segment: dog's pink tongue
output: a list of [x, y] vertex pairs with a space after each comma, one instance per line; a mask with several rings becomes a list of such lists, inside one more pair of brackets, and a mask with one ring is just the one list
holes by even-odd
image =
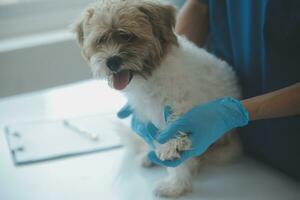
[[128, 70], [123, 70], [125, 71], [122, 71], [118, 73], [113, 75], [113, 87], [117, 90], [121, 90], [125, 88], [129, 83], [130, 75]]

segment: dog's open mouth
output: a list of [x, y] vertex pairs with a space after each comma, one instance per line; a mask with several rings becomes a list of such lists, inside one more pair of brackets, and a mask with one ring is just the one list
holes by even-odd
[[109, 79], [110, 84], [114, 89], [119, 90], [123, 90], [130, 82], [133, 76], [132, 72], [129, 70], [122, 70], [122, 71], [115, 73], [114, 73], [109, 77], [110, 81]]

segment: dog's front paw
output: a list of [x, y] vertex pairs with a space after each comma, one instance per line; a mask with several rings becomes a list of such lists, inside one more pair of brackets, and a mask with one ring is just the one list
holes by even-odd
[[166, 160], [172, 160], [180, 158], [180, 152], [182, 151], [189, 150], [192, 144], [191, 140], [188, 137], [186, 133], [180, 132], [180, 134], [177, 138], [173, 139], [170, 139], [167, 143], [159, 145], [155, 151], [158, 158], [163, 161]]
[[154, 192], [156, 196], [165, 197], [178, 197], [184, 194], [192, 191], [192, 184], [190, 180], [178, 180], [167, 179], [165, 180], [159, 181], [155, 188]]

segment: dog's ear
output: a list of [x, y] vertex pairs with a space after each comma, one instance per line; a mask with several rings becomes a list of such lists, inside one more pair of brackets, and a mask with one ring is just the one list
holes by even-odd
[[174, 6], [170, 5], [160, 4], [152, 2], [146, 2], [148, 3], [144, 3], [139, 6], [139, 10], [144, 13], [147, 17], [152, 26], [153, 32], [154, 35], [159, 39], [161, 44], [167, 46], [165, 45], [173, 44], [177, 45], [177, 39], [174, 30], [176, 19], [176, 9]]
[[94, 14], [94, 8], [92, 7], [90, 7], [85, 10], [80, 18], [72, 25], [72, 29], [73, 31], [76, 35], [77, 43], [78, 43], [80, 47], [82, 47], [84, 42], [84, 28], [85, 24], [89, 22], [89, 21], [92, 17]]

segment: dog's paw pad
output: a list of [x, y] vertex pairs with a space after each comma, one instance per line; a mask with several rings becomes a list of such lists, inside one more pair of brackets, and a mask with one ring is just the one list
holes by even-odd
[[180, 134], [177, 138], [173, 139], [171, 139], [166, 143], [161, 145], [157, 148], [155, 152], [157, 156], [159, 159], [164, 161], [167, 160], [172, 160], [180, 158], [180, 154], [182, 151], [189, 150], [191, 147], [192, 143], [186, 133], [180, 132]]
[[156, 150], [156, 154], [159, 159], [163, 161], [168, 160], [173, 160], [179, 158], [180, 158], [180, 154], [179, 153], [176, 149], [177, 148], [170, 148], [166, 146], [163, 147]]

